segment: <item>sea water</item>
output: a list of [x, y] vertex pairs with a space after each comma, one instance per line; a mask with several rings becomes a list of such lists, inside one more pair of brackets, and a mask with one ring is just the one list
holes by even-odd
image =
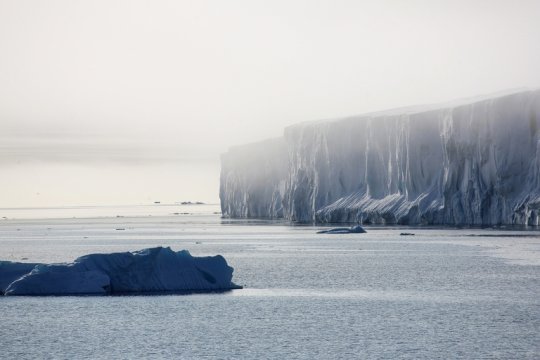
[[[61, 263], [89, 253], [127, 251], [162, 245], [178, 250], [186, 249], [196, 256], [222, 254], [235, 270], [233, 280], [246, 288], [222, 294], [147, 296], [65, 297], [0, 297], [0, 358], [13, 359], [57, 358], [64, 359], [202, 358], [207, 359], [352, 359], [410, 358], [415, 359], [483, 358], [492, 359], [540, 359], [540, 231], [536, 229], [504, 229], [366, 227], [367, 234], [315, 234], [321, 226], [295, 226], [283, 222], [261, 221], [237, 221], [221, 219], [217, 205], [156, 205], [149, 206], [45, 208], [39, 209], [0, 209], [0, 260]], [[404, 231], [415, 236], [401, 236]]]

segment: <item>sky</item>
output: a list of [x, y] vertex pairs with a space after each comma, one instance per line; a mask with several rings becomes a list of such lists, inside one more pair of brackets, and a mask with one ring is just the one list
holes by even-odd
[[142, 204], [153, 202], [202, 201], [219, 202], [219, 156], [231, 146], [282, 135], [284, 127], [302, 121], [340, 117], [405, 106], [441, 102], [516, 88], [540, 86], [540, 1], [516, 0], [345, 1], [255, 0], [207, 1], [0, 0], [0, 207]]

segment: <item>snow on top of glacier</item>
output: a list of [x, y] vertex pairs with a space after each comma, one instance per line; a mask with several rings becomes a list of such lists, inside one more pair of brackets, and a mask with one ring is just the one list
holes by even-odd
[[320, 119], [303, 121], [289, 126], [286, 129], [310, 125], [337, 122], [351, 120], [358, 120], [388, 116], [407, 115], [429, 112], [434, 110], [449, 109], [455, 108], [485, 101], [490, 101], [504, 97], [523, 93], [540, 91], [540, 88], [521, 87], [511, 89], [503, 90], [492, 93], [463, 98], [455, 99], [447, 102], [426, 104], [414, 105], [387, 109], [341, 117]]

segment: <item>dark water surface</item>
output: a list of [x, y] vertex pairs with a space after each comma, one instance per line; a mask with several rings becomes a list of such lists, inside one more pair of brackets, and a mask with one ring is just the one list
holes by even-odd
[[[16, 261], [69, 261], [86, 253], [134, 250], [157, 245], [170, 246], [175, 250], [187, 249], [194, 255], [222, 254], [235, 269], [234, 281], [246, 288], [222, 294], [149, 296], [87, 297], [0, 297], [0, 332], [1, 358], [13, 359], [56, 358], [145, 358], [277, 359], [384, 358], [439, 359], [460, 358], [483, 359], [540, 359], [540, 240], [538, 231], [521, 232], [487, 229], [437, 229], [367, 228], [368, 234], [316, 235], [317, 227], [296, 227], [264, 222], [247, 223], [221, 220], [212, 207], [202, 207], [187, 214], [174, 215], [178, 207], [144, 209], [92, 209], [92, 218], [43, 219], [48, 212], [42, 209], [34, 220], [27, 212], [20, 220], [12, 210], [8, 219], [0, 220], [0, 259]], [[402, 231], [413, 232], [416, 236], [399, 236]]]

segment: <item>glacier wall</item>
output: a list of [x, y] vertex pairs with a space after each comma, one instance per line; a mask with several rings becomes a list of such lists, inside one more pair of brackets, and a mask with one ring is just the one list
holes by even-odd
[[288, 174], [287, 151], [287, 146], [283, 138], [278, 138], [232, 148], [221, 157], [220, 194], [222, 214], [232, 218], [282, 218], [286, 216], [283, 205], [283, 199]]
[[341, 222], [417, 224], [452, 224], [486, 225], [507, 224], [540, 225], [540, 89], [430, 107], [401, 109], [335, 120], [302, 123], [286, 128], [282, 138], [233, 148], [222, 156], [220, 195], [223, 216], [235, 218], [280, 218], [302, 222]]

